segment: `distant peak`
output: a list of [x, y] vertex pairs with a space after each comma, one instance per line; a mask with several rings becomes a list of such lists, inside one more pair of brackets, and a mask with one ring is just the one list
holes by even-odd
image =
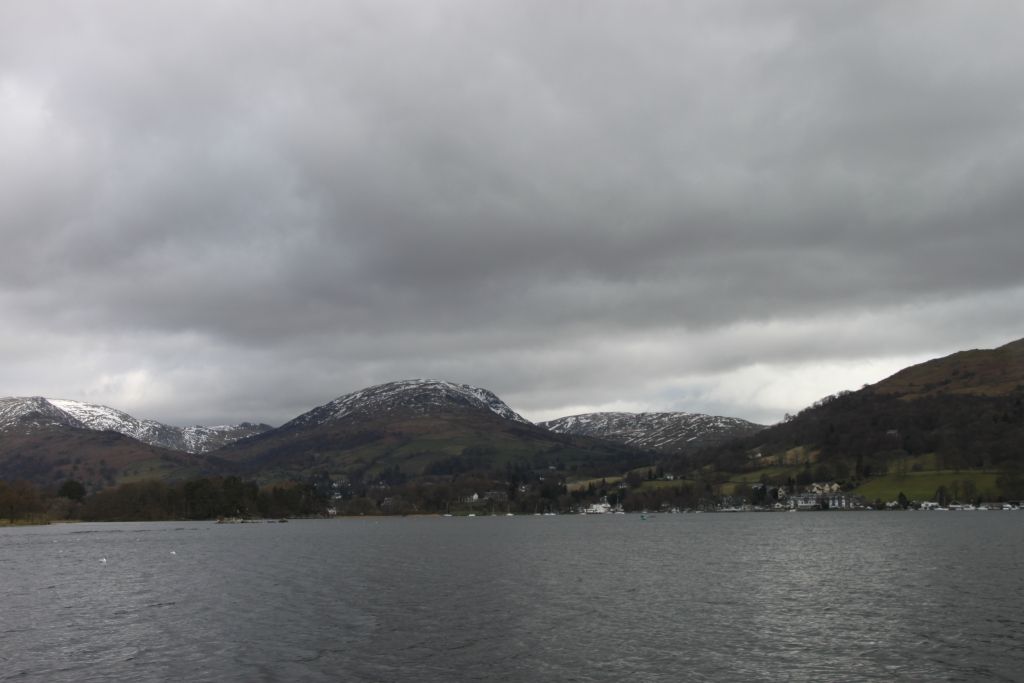
[[713, 442], [736, 435], [758, 431], [763, 427], [738, 418], [684, 412], [596, 412], [569, 416], [540, 423], [542, 427], [557, 433], [591, 436], [616, 441], [633, 446], [665, 451], [680, 450], [691, 446]]
[[49, 399], [41, 397], [12, 397], [0, 399], [0, 430], [16, 428], [33, 430], [53, 426], [116, 432], [150, 445], [196, 454], [208, 452], [233, 441], [269, 429], [267, 425], [247, 424], [232, 426], [178, 428], [152, 420], [142, 420], [108, 406], [67, 399]]
[[436, 379], [404, 379], [371, 386], [340, 397], [297, 418], [294, 422], [301, 424], [318, 423], [342, 419], [354, 414], [367, 415], [382, 414], [400, 409], [422, 414], [428, 414], [431, 410], [456, 406], [489, 411], [503, 418], [526, 424], [532, 424], [514, 411], [491, 391], [474, 386]]
[[72, 415], [66, 412], [45, 397], [34, 396], [32, 397], [8, 397], [0, 399], [0, 430], [6, 430], [18, 427], [31, 430], [46, 426], [59, 426], [81, 428], [85, 426]]

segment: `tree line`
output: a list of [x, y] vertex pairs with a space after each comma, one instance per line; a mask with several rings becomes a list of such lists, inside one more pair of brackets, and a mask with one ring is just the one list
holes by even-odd
[[233, 476], [199, 478], [178, 482], [166, 482], [155, 480], [126, 483], [87, 496], [83, 484], [73, 480], [66, 481], [55, 491], [44, 491], [26, 481], [0, 482], [0, 517], [10, 522], [78, 519], [85, 521], [147, 521], [180, 519], [201, 520], [225, 517], [262, 517], [267, 518], [323, 515], [328, 505], [326, 497], [311, 484], [292, 482], [266, 487]]
[[[830, 396], [794, 416], [757, 434], [707, 448], [685, 460], [690, 466], [713, 465], [718, 469], [739, 472], [760, 466], [749, 457], [755, 451], [771, 454], [782, 453], [794, 447], [803, 446], [819, 451], [819, 462], [836, 469], [835, 478], [859, 481], [887, 472], [890, 465], [909, 457], [934, 453], [938, 470], [978, 469], [1013, 470], [1024, 463], [1024, 388], [1005, 395], [987, 396], [944, 394], [927, 396], [909, 400], [864, 390]], [[685, 464], [677, 457], [676, 468]]]

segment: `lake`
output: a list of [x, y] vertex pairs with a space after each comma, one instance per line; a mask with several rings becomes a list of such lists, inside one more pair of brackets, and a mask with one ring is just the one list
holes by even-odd
[[37, 681], [701, 681], [821, 680], [836, 681], [1012, 681], [1024, 673], [1024, 512], [976, 512], [692, 514], [458, 518], [363, 518], [234, 525], [204, 522], [76, 524], [0, 529], [0, 680]]

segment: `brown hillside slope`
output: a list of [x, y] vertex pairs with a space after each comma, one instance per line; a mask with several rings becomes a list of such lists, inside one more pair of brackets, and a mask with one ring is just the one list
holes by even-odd
[[206, 460], [193, 455], [152, 446], [115, 432], [105, 432], [56, 426], [24, 432], [8, 431], [0, 434], [0, 478], [9, 481], [24, 479], [38, 486], [56, 488], [63, 480], [72, 479], [80, 481], [91, 491], [137, 479], [177, 479], [200, 475], [207, 466]]
[[908, 400], [937, 395], [952, 394], [983, 396], [1004, 396], [1024, 385], [1024, 338], [992, 350], [974, 350], [964, 351], [906, 368], [869, 388], [874, 394], [895, 395]]

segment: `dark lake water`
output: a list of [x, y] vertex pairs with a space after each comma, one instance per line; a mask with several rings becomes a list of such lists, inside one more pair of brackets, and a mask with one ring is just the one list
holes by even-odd
[[0, 680], [37, 681], [621, 681], [866, 681], [1010, 681], [1024, 678], [1024, 512], [900, 513], [834, 513], [611, 516], [344, 519], [244, 525], [201, 523], [82, 524], [0, 529]]

